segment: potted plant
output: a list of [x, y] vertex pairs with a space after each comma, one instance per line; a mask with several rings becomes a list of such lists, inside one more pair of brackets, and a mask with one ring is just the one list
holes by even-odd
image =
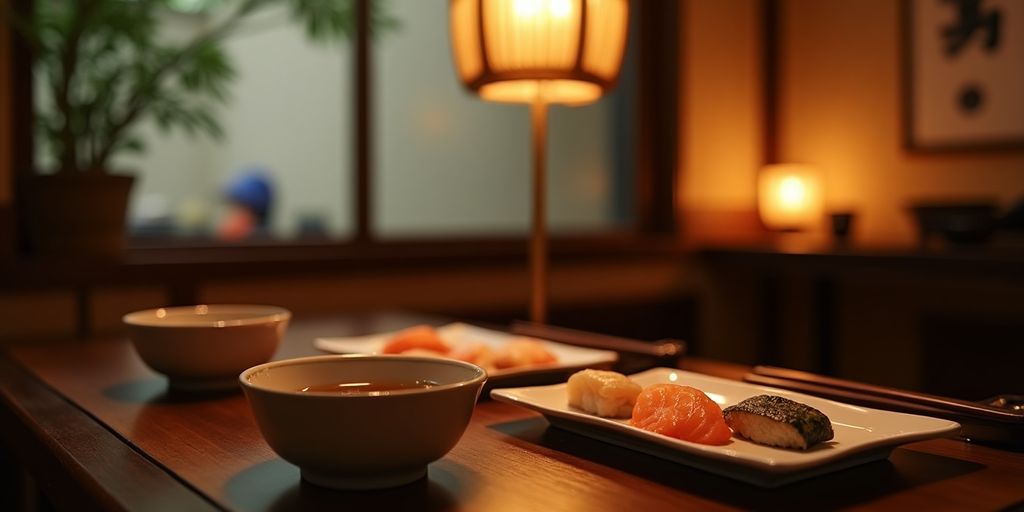
[[[163, 130], [182, 129], [193, 135], [222, 136], [213, 108], [226, 99], [234, 73], [231, 61], [220, 45], [249, 17], [273, 6], [285, 6], [313, 41], [334, 41], [354, 34], [355, 1], [347, 0], [36, 0], [32, 16], [24, 17], [7, 9], [4, 17], [27, 42], [33, 53], [37, 95], [34, 121], [44, 168], [19, 183], [29, 241], [35, 253], [73, 253], [78, 256], [118, 256], [123, 244], [126, 206], [134, 177], [115, 171], [114, 157], [123, 153], [145, 151], [144, 142], [134, 133], [140, 122], [151, 118]], [[176, 6], [204, 6], [211, 10], [208, 26], [185, 41], [167, 42], [158, 37], [160, 21]], [[383, 15], [374, 11], [373, 27], [394, 23]]]

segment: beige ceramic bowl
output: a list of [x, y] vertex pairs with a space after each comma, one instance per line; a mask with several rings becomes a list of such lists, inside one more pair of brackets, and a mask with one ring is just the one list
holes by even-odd
[[[425, 477], [428, 463], [443, 457], [459, 440], [468, 424], [486, 376], [484, 369], [465, 362], [437, 358], [405, 356], [335, 356], [310, 357], [272, 362], [246, 370], [239, 378], [262, 434], [272, 449], [284, 459], [300, 467], [303, 479], [314, 484], [336, 489], [377, 489], [402, 485]], [[425, 380], [438, 384], [429, 388], [363, 392], [349, 394], [300, 392], [304, 387], [343, 383], [416, 382]]]
[[139, 356], [152, 369], [167, 376], [172, 387], [187, 390], [222, 389], [237, 389], [237, 375], [243, 370], [271, 359], [281, 340], [291, 315], [289, 311], [278, 307], [257, 305], [198, 305], [194, 306], [161, 308], [129, 313], [122, 318], [128, 328], [129, 336]]

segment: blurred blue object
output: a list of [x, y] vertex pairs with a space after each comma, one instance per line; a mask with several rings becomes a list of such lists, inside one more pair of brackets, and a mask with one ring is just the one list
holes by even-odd
[[244, 170], [227, 184], [224, 193], [227, 199], [250, 209], [259, 220], [261, 226], [265, 226], [268, 220], [273, 201], [273, 187], [265, 169], [257, 167], [253, 167]]

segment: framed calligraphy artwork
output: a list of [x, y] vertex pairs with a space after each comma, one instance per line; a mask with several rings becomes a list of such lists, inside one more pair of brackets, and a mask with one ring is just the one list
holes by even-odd
[[1024, 0], [904, 0], [904, 110], [906, 144], [910, 149], [928, 151], [980, 149], [1024, 148]]

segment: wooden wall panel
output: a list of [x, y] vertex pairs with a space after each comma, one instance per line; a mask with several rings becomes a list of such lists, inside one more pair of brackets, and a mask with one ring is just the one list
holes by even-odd
[[12, 161], [12, 80], [11, 38], [8, 27], [0, 22], [0, 260], [13, 255], [14, 251], [13, 218], [12, 214], [13, 184]]
[[[349, 277], [324, 277], [212, 282], [200, 291], [201, 302], [269, 303], [288, 307], [298, 314], [308, 314], [402, 308], [410, 310], [466, 315], [508, 311], [521, 306], [525, 318], [528, 293], [527, 269], [525, 264], [498, 268], [456, 269], [426, 273], [410, 272], [379, 272]], [[553, 307], [588, 305], [657, 299], [678, 296], [690, 287], [691, 277], [681, 260], [663, 259], [627, 262], [554, 265], [551, 269], [551, 302]]]
[[89, 297], [90, 303], [89, 311], [90, 315], [89, 321], [91, 333], [101, 334], [123, 332], [121, 317], [125, 314], [133, 311], [161, 307], [168, 304], [168, 292], [161, 287], [149, 286], [139, 287], [101, 288], [91, 292]]
[[12, 162], [11, 157], [12, 151], [12, 80], [11, 37], [9, 27], [5, 24], [0, 22], [0, 208], [6, 208], [10, 206], [12, 197], [12, 174], [11, 170]]
[[0, 342], [20, 341], [36, 339], [69, 337], [74, 335], [76, 328], [76, 307], [75, 294], [71, 291], [23, 291], [15, 293], [0, 293]]

